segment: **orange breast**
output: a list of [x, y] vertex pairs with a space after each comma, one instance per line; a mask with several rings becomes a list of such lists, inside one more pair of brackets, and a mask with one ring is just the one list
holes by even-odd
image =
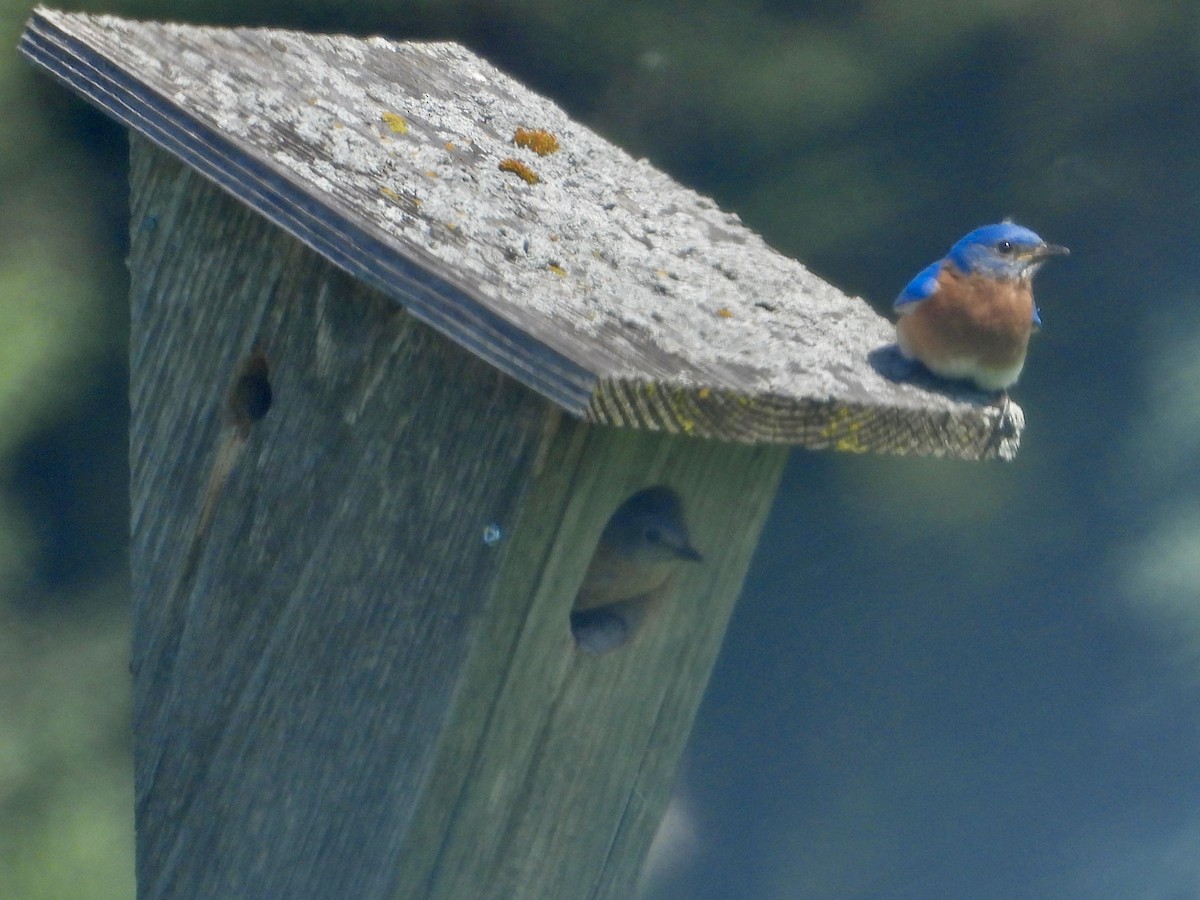
[[1028, 279], [999, 282], [976, 275], [965, 275], [951, 266], [945, 266], [939, 274], [939, 289], [898, 323], [907, 342], [919, 358], [926, 362], [953, 359], [973, 360], [981, 366], [999, 369], [1018, 365], [1023, 361], [1032, 329], [1033, 297]]

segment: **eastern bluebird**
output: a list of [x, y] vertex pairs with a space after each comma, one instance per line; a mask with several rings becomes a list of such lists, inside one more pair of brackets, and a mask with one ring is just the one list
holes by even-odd
[[1030, 335], [1042, 325], [1030, 286], [1033, 275], [1048, 257], [1070, 253], [1066, 247], [1048, 244], [1030, 230], [1008, 221], [975, 229], [955, 243], [945, 258], [926, 267], [906, 286], [894, 303], [898, 346], [905, 359], [916, 360], [939, 377], [971, 381], [983, 390], [1003, 391], [1016, 382], [1024, 364]]
[[613, 514], [602, 533], [574, 603], [570, 618], [571, 630], [579, 647], [594, 653], [604, 653], [624, 644], [639, 625], [649, 606], [669, 591], [681, 562], [700, 562], [703, 557], [691, 544], [679, 495], [668, 487], [656, 486], [638, 492], [626, 500]]

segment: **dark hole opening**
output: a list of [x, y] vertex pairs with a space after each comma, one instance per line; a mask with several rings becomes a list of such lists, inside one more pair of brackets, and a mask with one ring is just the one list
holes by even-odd
[[679, 493], [668, 487], [657, 485], [637, 492], [625, 500], [611, 516], [597, 544], [570, 614], [570, 627], [577, 646], [584, 651], [597, 654], [605, 653], [625, 645], [638, 630], [647, 616], [673, 589], [676, 574], [685, 563], [702, 561], [702, 555], [692, 546]]
[[245, 436], [252, 426], [263, 418], [269, 411], [273, 400], [272, 389], [269, 378], [269, 368], [265, 355], [260, 351], [256, 351], [241, 364], [239, 373], [230, 389], [227, 404], [228, 412], [234, 426]]

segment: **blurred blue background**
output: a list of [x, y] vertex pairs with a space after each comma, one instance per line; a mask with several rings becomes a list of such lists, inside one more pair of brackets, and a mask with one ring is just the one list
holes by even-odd
[[[78, 4], [133, 17], [460, 40], [621, 145], [737, 212], [775, 246], [884, 313], [904, 283], [969, 228], [1010, 215], [1073, 253], [1038, 276], [1044, 327], [1014, 394], [1029, 421], [1021, 453], [1012, 465], [794, 453], [701, 711], [672, 805], [644, 881], [648, 898], [1200, 898], [1200, 199], [1200, 7], [1188, 0], [1006, 0], [886, 2], [669, 0], [277, 3], [237, 2]], [[132, 896], [132, 793], [129, 717], [126, 427], [126, 143], [120, 130], [9, 52], [0, 56], [0, 693], [0, 897], [64, 899]], [[30, 4], [5, 5], [2, 44], [14, 48]]]

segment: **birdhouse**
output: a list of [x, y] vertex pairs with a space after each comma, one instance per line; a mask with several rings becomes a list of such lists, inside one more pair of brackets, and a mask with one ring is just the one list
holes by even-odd
[[[134, 710], [138, 889], [141, 897], [628, 897], [666, 804], [677, 764], [790, 448], [988, 458], [1015, 454], [1023, 421], [1018, 407], [888, 377], [890, 324], [767, 245], [732, 214], [622, 151], [460, 46], [257, 30], [189, 27], [36, 9], [22, 40], [22, 53], [130, 129], [131, 426]], [[602, 593], [632, 573], [647, 579], [625, 593]]]

